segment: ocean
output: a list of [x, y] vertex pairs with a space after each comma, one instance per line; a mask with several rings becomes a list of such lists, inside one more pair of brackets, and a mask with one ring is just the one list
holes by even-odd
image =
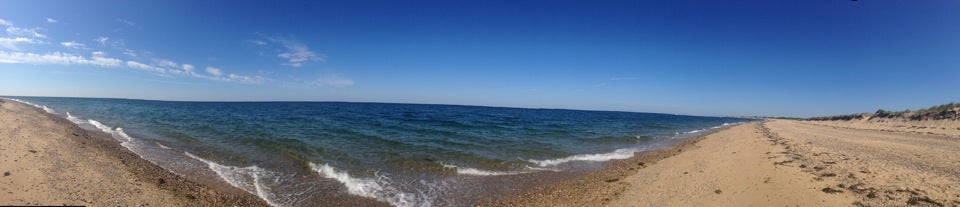
[[650, 113], [415, 104], [325, 102], [184, 102], [93, 98], [5, 97], [30, 104], [75, 123], [86, 129], [108, 133], [124, 146], [147, 160], [178, 174], [198, 180], [215, 180], [257, 195], [273, 206], [308, 206], [333, 197], [346, 195], [366, 197], [398, 206], [470, 206], [489, 196], [530, 185], [530, 182], [503, 182], [507, 180], [521, 180], [530, 175], [561, 176], [599, 169], [605, 161], [629, 158], [636, 152], [661, 148], [696, 135], [749, 120], [737, 118], [691, 116]]

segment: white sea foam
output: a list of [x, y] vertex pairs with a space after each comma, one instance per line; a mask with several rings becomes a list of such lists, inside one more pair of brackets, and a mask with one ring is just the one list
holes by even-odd
[[41, 104], [42, 109], [48, 113], [52, 114], [56, 114], [54, 110], [50, 108], [46, 107], [48, 106], [42, 106]]
[[[392, 186], [388, 177], [382, 175], [378, 175], [372, 178], [358, 178], [350, 176], [347, 172], [338, 170], [327, 164], [319, 165], [311, 162], [309, 164], [311, 168], [323, 177], [333, 179], [338, 181], [347, 187], [349, 193], [355, 195], [370, 198], [389, 203], [393, 205], [402, 207], [413, 206], [433, 206], [433, 196], [428, 195], [436, 192], [431, 189], [427, 189], [418, 193], [409, 193]], [[431, 188], [437, 186], [421, 182]]]
[[[130, 136], [125, 133], [122, 128], [113, 129], [109, 126], [105, 125], [98, 121], [92, 119], [88, 119], [87, 122], [103, 132], [109, 134], [120, 143], [120, 145], [126, 148], [143, 159], [145, 159], [144, 155], [143, 155], [141, 150], [136, 150], [133, 142], [135, 140]], [[153, 162], [155, 161], [147, 160]]]
[[[720, 125], [715, 126], [708, 128], [694, 130], [682, 133], [683, 134], [694, 134], [704, 132], [710, 130], [714, 130], [722, 128], [727, 126], [736, 125], [743, 123], [744, 122], [736, 122], [734, 123], [724, 123]], [[674, 133], [677, 135], [682, 134], [679, 132]]]
[[574, 155], [562, 158], [555, 159], [541, 160], [527, 160], [530, 162], [536, 164], [541, 167], [554, 166], [570, 162], [579, 161], [600, 162], [619, 159], [624, 159], [632, 157], [634, 153], [639, 151], [642, 149], [634, 148], [628, 148], [626, 149], [618, 149], [612, 152], [607, 153], [589, 154], [584, 154]]
[[686, 132], [684, 133], [688, 134], [692, 134], [701, 132], [706, 129], [697, 129], [699, 130], [694, 130]]
[[261, 181], [262, 179], [274, 177], [276, 173], [271, 172], [257, 166], [239, 167], [222, 165], [218, 163], [207, 160], [194, 155], [188, 152], [184, 152], [185, 155], [192, 158], [207, 164], [208, 168], [217, 174], [224, 181], [233, 186], [244, 190], [259, 197], [272, 206], [283, 206], [277, 202], [277, 196], [271, 192], [270, 188], [264, 185]]
[[106, 133], [111, 134], [113, 134], [114, 130], [111, 128], [103, 124], [98, 121], [92, 119], [88, 119], [88, 123], [89, 123], [95, 127]]
[[[242, 189], [258, 196], [272, 206], [283, 206], [276, 202], [278, 196], [272, 193], [270, 187], [263, 185], [260, 180], [278, 182], [278, 176], [274, 173], [255, 166], [245, 167], [237, 167], [221, 165], [217, 163], [198, 157], [187, 152], [184, 152], [187, 156], [200, 161], [204, 163], [222, 179], [231, 185]], [[142, 158], [144, 157], [138, 151], [133, 149], [132, 142], [134, 139], [126, 133], [119, 127], [115, 129], [93, 119], [89, 119], [85, 120], [74, 116], [67, 111], [66, 119], [78, 125], [85, 123], [89, 124], [103, 132], [109, 134], [120, 142], [121, 145], [130, 150]], [[41, 109], [50, 114], [56, 114], [54, 110], [48, 107], [17, 99], [7, 98], [3, 98], [10, 100], [26, 104]], [[157, 143], [158, 146], [164, 149], [170, 149], [172, 148]]]
[[82, 119], [78, 118], [74, 116], [68, 112], [66, 112], [66, 119], [74, 123], [79, 125], [80, 124], [84, 122], [86, 122]]
[[5, 99], [14, 101], [29, 105], [34, 107], [39, 108], [43, 110], [48, 113], [52, 114], [56, 114], [56, 112], [52, 109], [46, 106], [42, 105], [35, 104], [30, 102], [18, 99], [12, 98], [3, 98]]
[[[630, 148], [625, 149], [619, 149], [609, 153], [585, 154], [574, 155], [562, 158], [543, 160], [526, 160], [541, 167], [548, 167], [576, 161], [587, 161], [600, 162], [619, 159], [624, 159], [632, 157], [635, 153], [643, 150], [644, 149]], [[683, 132], [675, 132], [674, 135], [689, 134], [695, 134], [705, 132], [705, 131], [718, 129], [727, 126], [736, 125], [744, 122], [737, 122], [735, 123], [726, 123], [706, 129], [700, 129]], [[638, 140], [641, 136], [637, 136]]]
[[118, 127], [115, 131], [117, 135], [126, 140], [126, 142], [132, 141], [134, 139], [128, 135], [124, 132], [122, 128]]
[[[531, 171], [491, 171], [476, 169], [475, 168], [463, 167], [449, 164], [439, 163], [446, 168], [454, 169], [459, 174], [465, 175], [484, 176], [489, 176], [510, 175], [514, 175], [533, 172]], [[532, 169], [534, 168], [529, 168]]]
[[716, 126], [710, 128], [711, 130], [718, 129], [729, 126], [738, 125], [743, 123], [745, 122], [735, 122], [733, 123], [724, 123], [720, 125]]
[[525, 168], [532, 171], [547, 171], [558, 172], [562, 171], [562, 170], [554, 168], [540, 167], [525, 166], [527, 167]]
[[169, 150], [172, 149], [172, 148], [159, 143], [159, 142], [156, 143], [160, 148]]

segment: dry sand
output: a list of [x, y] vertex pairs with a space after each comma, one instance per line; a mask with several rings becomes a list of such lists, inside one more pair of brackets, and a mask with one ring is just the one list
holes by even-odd
[[792, 121], [774, 121], [767, 124], [773, 137], [790, 146], [789, 153], [797, 158], [793, 166], [805, 165], [802, 171], [819, 176], [815, 178], [833, 183], [835, 188], [858, 197], [858, 204], [873, 206], [897, 206], [910, 205], [933, 206], [960, 206], [960, 137], [932, 134], [925, 132], [900, 132], [889, 128], [881, 130], [854, 129]]
[[176, 175], [142, 159], [120, 145], [107, 134], [87, 131], [64, 119], [50, 115], [28, 105], [6, 100], [0, 100], [0, 174], [0, 205], [73, 205], [96, 206], [267, 206], [265, 202], [254, 196], [244, 192], [219, 192]]
[[603, 170], [585, 174], [559, 184], [539, 188], [515, 197], [504, 199], [492, 205], [501, 206], [904, 206], [908, 205], [931, 206], [960, 206], [960, 138], [952, 136], [845, 128], [784, 120], [773, 120], [739, 125], [707, 135], [691, 139], [671, 148], [650, 152], [640, 153], [634, 158], [612, 162]]
[[922, 134], [931, 134], [946, 135], [956, 137], [960, 137], [960, 120], [925, 120], [913, 121], [900, 119], [876, 118], [867, 120], [863, 119], [844, 121], [807, 121], [807, 123], [812, 123], [827, 126], [833, 126], [856, 129], [863, 129], [898, 132], [904, 132]]

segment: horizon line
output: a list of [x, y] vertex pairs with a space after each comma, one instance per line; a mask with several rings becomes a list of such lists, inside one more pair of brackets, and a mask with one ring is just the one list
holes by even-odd
[[613, 110], [591, 109], [557, 108], [529, 107], [505, 106], [479, 105], [454, 104], [446, 103], [426, 103], [404, 102], [388, 102], [366, 101], [331, 101], [309, 100], [248, 100], [244, 101], [232, 100], [172, 100], [152, 99], [130, 98], [95, 97], [78, 97], [56, 96], [38, 96], [8, 95], [0, 94], [0, 97], [27, 97], [50, 98], [74, 98], [97, 99], [113, 99], [124, 100], [147, 101], [172, 102], [212, 103], [347, 103], [370, 104], [395, 104], [418, 105], [458, 106], [473, 107], [504, 108], [535, 110], [561, 110], [580, 111], [603, 112], [632, 113], [662, 114], [666, 115], [704, 117], [727, 117], [732, 118], [755, 117], [769, 117], [767, 116], [745, 115], [706, 116], [708, 115], [696, 115], [672, 113], [636, 111], [623, 111]]

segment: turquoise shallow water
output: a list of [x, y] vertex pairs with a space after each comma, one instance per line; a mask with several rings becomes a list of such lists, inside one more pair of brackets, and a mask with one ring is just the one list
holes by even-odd
[[[568, 171], [594, 163], [630, 157], [635, 152], [664, 146], [713, 128], [745, 121], [737, 118], [706, 117], [645, 113], [410, 104], [322, 102], [179, 102], [114, 99], [31, 97], [8, 97], [38, 106], [91, 130], [98, 130], [111, 134], [134, 152], [172, 171], [189, 176], [200, 171], [208, 171], [211, 176], [257, 195], [276, 206], [308, 206], [325, 195], [324, 191], [338, 191], [383, 201], [400, 206], [447, 205], [470, 205], [470, 199], [456, 199], [478, 191], [463, 181], [476, 178], [493, 179], [530, 173]], [[340, 188], [324, 188], [320, 182], [335, 182]]]

